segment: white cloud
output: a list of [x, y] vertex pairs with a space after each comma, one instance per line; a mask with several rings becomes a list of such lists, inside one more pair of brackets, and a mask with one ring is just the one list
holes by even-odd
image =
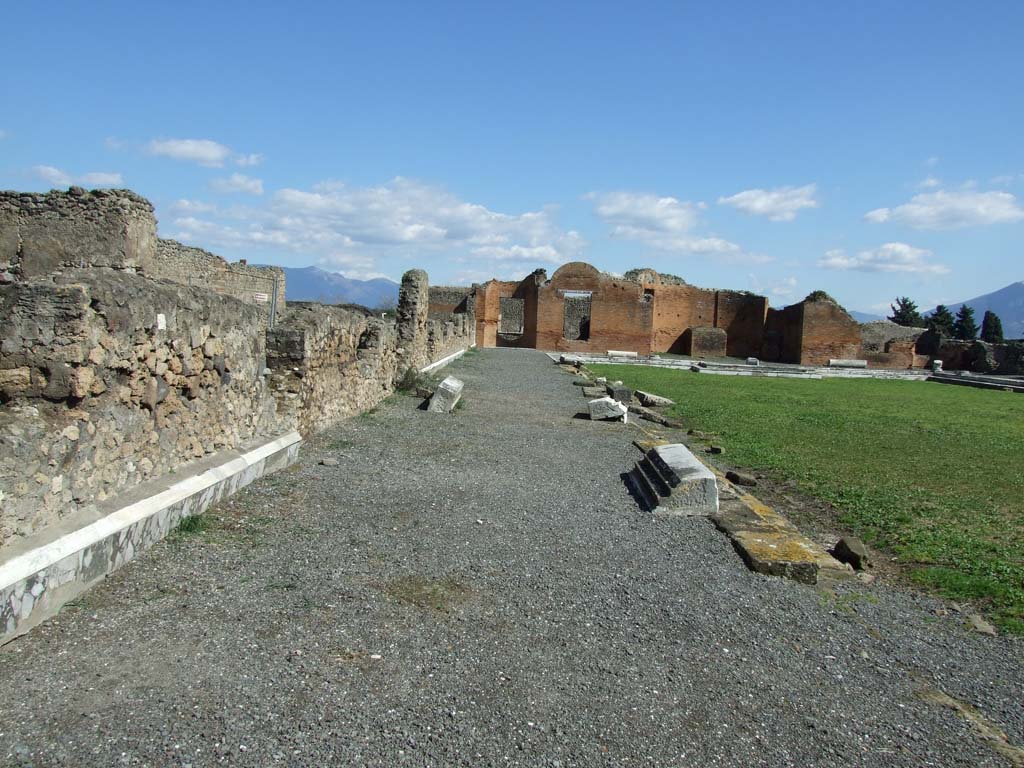
[[262, 195], [264, 190], [262, 180], [244, 175], [239, 173], [233, 173], [229, 177], [213, 179], [210, 184], [211, 188], [218, 192], [225, 193], [244, 193], [256, 195]]
[[932, 189], [940, 187], [942, 184], [941, 180], [934, 176], [930, 175], [920, 182], [919, 182], [917, 186], [922, 189]]
[[1020, 181], [1024, 180], [1024, 173], [1020, 173], [1016, 174], [1007, 174], [996, 176], [990, 179], [990, 183], [996, 186], [1010, 186]]
[[193, 162], [206, 167], [222, 167], [227, 159], [232, 155], [231, 149], [224, 145], [208, 139], [159, 139], [150, 141], [146, 147], [146, 151], [150, 154], [184, 161]]
[[251, 167], [259, 165], [264, 161], [264, 155], [260, 153], [252, 153], [250, 154], [241, 154], [234, 157], [235, 164], [242, 167]]
[[171, 208], [175, 213], [188, 214], [195, 214], [210, 213], [216, 211], [216, 206], [212, 204], [201, 201], [185, 199], [179, 199], [172, 204]]
[[55, 187], [61, 187], [70, 186], [72, 182], [72, 177], [65, 172], [53, 166], [41, 165], [37, 165], [32, 168], [35, 175]]
[[1011, 223], [1024, 220], [1024, 211], [1013, 194], [998, 191], [980, 192], [967, 189], [959, 191], [940, 190], [932, 193], [917, 194], [908, 203], [892, 208], [879, 208], [865, 214], [865, 220], [874, 223], [896, 222], [920, 229], [951, 229], [1000, 223]]
[[2, 140], [7, 139], [10, 135], [7, 131], [0, 129], [0, 140]]
[[116, 187], [121, 186], [124, 184], [122, 174], [114, 172], [91, 172], [78, 177], [77, 181], [81, 184], [96, 187]]
[[660, 197], [654, 194], [617, 191], [603, 194], [591, 193], [584, 197], [594, 201], [594, 211], [610, 228], [611, 238], [638, 241], [658, 250], [695, 254], [714, 254], [730, 260], [764, 260], [767, 258], [745, 254], [739, 245], [719, 237], [698, 235], [692, 232], [700, 222], [699, 212], [706, 207], [703, 203], [693, 203], [670, 197]]
[[452, 262], [472, 262], [479, 269], [525, 270], [524, 274], [543, 264], [557, 264], [578, 258], [585, 244], [579, 233], [558, 228], [552, 209], [507, 215], [463, 200], [441, 188], [409, 179], [398, 178], [374, 187], [353, 187], [337, 182], [325, 182], [306, 190], [286, 188], [276, 192], [266, 206], [203, 210], [204, 202], [178, 201], [172, 209], [181, 216], [175, 219], [172, 236], [207, 247], [283, 249], [314, 257], [349, 274], [374, 272], [378, 258], [414, 258], [421, 263], [433, 256]]
[[933, 167], [937, 166], [941, 159], [937, 156], [932, 156], [926, 159], [925, 164], [928, 167]]
[[73, 185], [81, 185], [91, 187], [115, 187], [124, 185], [123, 178], [120, 173], [106, 172], [90, 172], [76, 177], [56, 167], [45, 165], [35, 165], [32, 170], [34, 174], [44, 181], [56, 187], [65, 187]]
[[728, 197], [720, 197], [717, 202], [723, 205], [729, 205], [749, 214], [766, 216], [773, 221], [792, 221], [800, 210], [807, 208], [817, 208], [819, 204], [815, 197], [817, 185], [813, 183], [799, 187], [785, 186], [769, 190], [759, 189], [746, 190]]
[[933, 255], [931, 251], [915, 247], [899, 242], [890, 242], [873, 249], [860, 251], [855, 255], [847, 255], [841, 248], [827, 251], [825, 257], [818, 261], [818, 266], [832, 270], [894, 273], [945, 274], [951, 271], [946, 266], [932, 261]]
[[763, 281], [753, 274], [749, 274], [748, 277], [753, 291], [758, 294], [783, 299], [787, 299], [794, 296], [797, 288], [798, 282], [797, 278], [792, 276], [779, 278], [767, 281]]

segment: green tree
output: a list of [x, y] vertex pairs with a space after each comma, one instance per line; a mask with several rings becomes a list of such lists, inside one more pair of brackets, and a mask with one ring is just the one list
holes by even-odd
[[953, 336], [954, 321], [954, 317], [946, 305], [940, 304], [935, 309], [929, 317], [927, 321], [927, 327], [931, 330], [944, 336], [949, 337]]
[[974, 314], [973, 308], [965, 304], [960, 307], [957, 313], [954, 325], [954, 337], [961, 340], [972, 340], [976, 338], [978, 333], [978, 329]]
[[908, 297], [897, 297], [895, 305], [890, 305], [893, 314], [887, 318], [892, 322], [902, 326], [913, 327], [924, 327], [924, 321], [918, 310], [916, 303]]
[[990, 343], [1000, 343], [1004, 341], [1001, 319], [992, 311], [986, 310], [983, 317], [980, 336], [981, 340]]

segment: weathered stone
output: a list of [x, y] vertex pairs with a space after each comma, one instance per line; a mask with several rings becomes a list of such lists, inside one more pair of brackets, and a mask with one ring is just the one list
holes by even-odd
[[746, 364], [752, 366], [760, 366], [760, 360], [755, 357], [748, 357], [746, 360]]
[[335, 467], [339, 466], [339, 462], [336, 458], [328, 457], [320, 460], [319, 464], [328, 467]]
[[980, 634], [994, 637], [998, 634], [996, 628], [979, 614], [969, 614], [968, 621], [972, 629]]
[[589, 413], [591, 420], [615, 420], [620, 419], [625, 422], [627, 418], [628, 410], [626, 406], [610, 397], [606, 396], [589, 401], [588, 405]]
[[709, 515], [717, 512], [719, 503], [717, 481], [714, 474], [702, 463], [682, 444], [675, 443], [657, 446], [648, 452], [647, 457], [672, 490], [669, 499], [662, 504], [668, 508], [690, 515]]
[[859, 571], [863, 570], [870, 565], [870, 561], [867, 549], [860, 539], [853, 537], [842, 537], [829, 552], [839, 561], [851, 565], [854, 569]]
[[750, 486], [757, 486], [757, 480], [751, 475], [735, 471], [736, 470], [729, 470], [726, 474], [726, 478], [731, 482], [737, 485]]
[[706, 453], [714, 455], [718, 455], [724, 453], [724, 448], [720, 446], [716, 445], [710, 445], [705, 450]]
[[607, 394], [613, 399], [621, 403], [627, 404], [631, 402], [633, 397], [633, 391], [619, 382], [614, 384], [610, 384], [606, 386]]
[[156, 377], [151, 377], [146, 384], [141, 401], [143, 405], [151, 411], [155, 410], [156, 406], [166, 398], [169, 390], [167, 383], [162, 378]]
[[830, 358], [828, 361], [828, 367], [859, 369], [866, 369], [868, 366], [867, 360], [861, 359], [839, 358]]
[[588, 386], [581, 388], [581, 393], [586, 397], [591, 399], [605, 396], [605, 391], [604, 387]]
[[19, 394], [30, 387], [31, 383], [31, 370], [27, 367], [0, 370], [0, 392], [9, 397]]
[[439, 385], [430, 400], [427, 410], [434, 413], [450, 413], [461, 398], [462, 392], [464, 387], [464, 383], [452, 376], [447, 376]]
[[640, 390], [636, 390], [635, 394], [641, 405], [648, 407], [668, 407], [674, 405], [674, 401], [668, 398]]

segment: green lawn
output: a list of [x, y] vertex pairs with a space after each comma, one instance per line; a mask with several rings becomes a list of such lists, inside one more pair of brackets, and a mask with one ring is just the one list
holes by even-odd
[[852, 532], [891, 551], [910, 567], [913, 578], [951, 598], [979, 600], [1005, 629], [1024, 634], [1024, 395], [929, 383], [846, 379], [798, 380], [716, 376], [636, 366], [594, 366], [597, 373], [676, 400], [671, 413], [689, 426], [715, 434], [731, 465], [767, 471], [774, 477], [792, 480], [806, 493], [833, 503]]

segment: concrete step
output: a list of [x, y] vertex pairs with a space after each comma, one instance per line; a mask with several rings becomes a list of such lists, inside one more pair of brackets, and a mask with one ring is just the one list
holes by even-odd
[[660, 501], [656, 492], [652, 487], [644, 472], [636, 466], [627, 475], [628, 483], [643, 509], [650, 512], [656, 509]]
[[649, 486], [653, 495], [660, 501], [671, 496], [672, 490], [666, 481], [658, 472], [650, 460], [645, 457], [636, 463], [635, 467], [642, 477], [642, 478]]

